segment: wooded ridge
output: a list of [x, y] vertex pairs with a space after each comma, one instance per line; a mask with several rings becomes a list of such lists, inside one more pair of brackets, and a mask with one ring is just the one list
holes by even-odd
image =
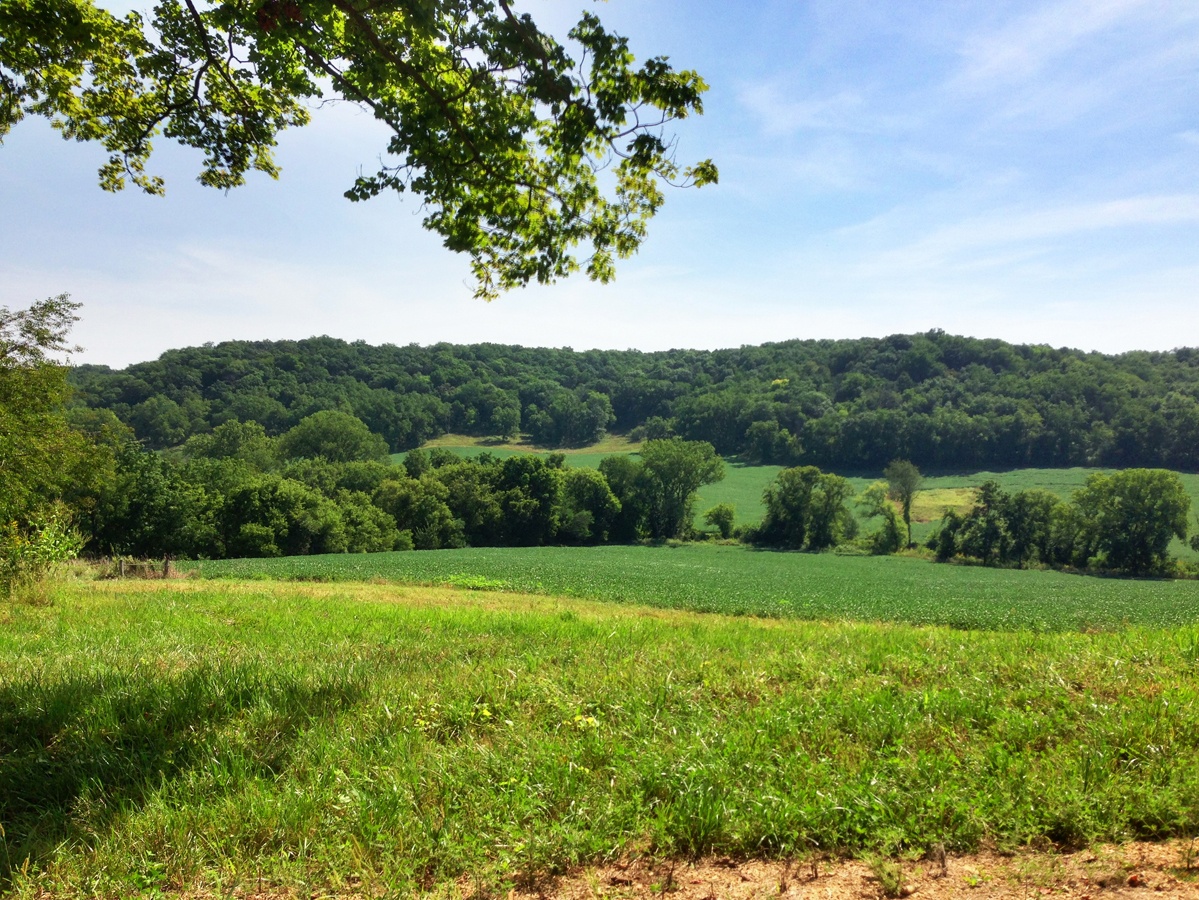
[[295, 341], [230, 342], [176, 350], [121, 370], [87, 364], [71, 371], [76, 406], [112, 409], [151, 448], [171, 447], [231, 419], [260, 422], [270, 434], [281, 434], [315, 411], [337, 408], [359, 417], [395, 451], [409, 449], [447, 432], [510, 438], [523, 432], [542, 447], [587, 445], [608, 430], [710, 441], [721, 454], [740, 454], [753, 462], [874, 470], [899, 457], [928, 469], [1036, 466], [1162, 466], [1182, 470], [1199, 470], [1199, 348], [1114, 355], [962, 337], [933, 331], [875, 339], [790, 341], [725, 350], [587, 351], [496, 345], [374, 346], [324, 337]]

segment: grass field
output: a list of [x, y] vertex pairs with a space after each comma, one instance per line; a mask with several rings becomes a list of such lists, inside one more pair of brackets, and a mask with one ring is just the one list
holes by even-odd
[[[634, 453], [640, 448], [640, 443], [630, 441], [623, 435], [608, 434], [601, 442], [582, 448], [568, 448], [557, 450], [539, 448], [525, 441], [502, 442], [462, 435], [447, 434], [425, 443], [423, 449], [439, 447], [465, 458], [471, 458], [487, 453], [502, 459], [513, 456], [529, 454], [543, 456], [559, 452], [566, 456], [567, 465], [585, 467], [598, 468], [600, 461], [607, 456]], [[402, 452], [390, 455], [393, 463], [401, 463], [408, 453]]]
[[943, 625], [964, 628], [1062, 630], [1179, 625], [1199, 622], [1199, 581], [1118, 580], [1042, 571], [1001, 570], [937, 564], [911, 557], [843, 557], [830, 554], [759, 552], [736, 546], [695, 544], [678, 547], [497, 548], [215, 561], [185, 564], [193, 571], [205, 577], [249, 577], [324, 580], [382, 580], [407, 583], [471, 585], [717, 613], [833, 620], [845, 619]]
[[[494, 894], [582, 863], [640, 854], [762, 856], [914, 854], [941, 843], [950, 851], [1051, 841], [1063, 845], [1187, 834], [1199, 827], [1199, 628], [1034, 634], [736, 618], [491, 592], [353, 584], [186, 582], [79, 584], [63, 588], [52, 608], [0, 607], [0, 891], [23, 900], [37, 897], [286, 896], [400, 897], [465, 890]], [[697, 554], [657, 551], [657, 558], [701, 559]]]

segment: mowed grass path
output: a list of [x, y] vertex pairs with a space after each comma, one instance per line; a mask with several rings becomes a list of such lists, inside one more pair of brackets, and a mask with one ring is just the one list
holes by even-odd
[[1190, 834], [1199, 826], [1199, 628], [1043, 634], [725, 617], [490, 592], [353, 584], [295, 584], [192, 581], [68, 586], [50, 608], [0, 607], [0, 890], [17, 898], [266, 894], [401, 897], [464, 886], [490, 894], [580, 864], [636, 854], [806, 857], [811, 854], [918, 853], [942, 842], [950, 851], [1051, 840], [1063, 844]]
[[203, 577], [329, 580], [381, 580], [406, 583], [472, 585], [716, 613], [831, 620], [883, 621], [993, 629], [1080, 630], [1131, 625], [1168, 626], [1199, 622], [1199, 581], [1124, 580], [1070, 575], [1055, 572], [1003, 570], [937, 564], [911, 557], [843, 557], [830, 554], [759, 552], [736, 546], [697, 544], [678, 547], [494, 548], [198, 562], [184, 565]]

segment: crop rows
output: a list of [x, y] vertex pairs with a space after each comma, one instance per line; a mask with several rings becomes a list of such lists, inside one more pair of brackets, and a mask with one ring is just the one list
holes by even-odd
[[1041, 571], [1023, 571], [937, 565], [919, 559], [756, 552], [729, 546], [692, 545], [679, 547], [498, 548], [202, 562], [190, 565], [200, 576], [321, 580], [378, 580], [424, 584], [443, 584], [569, 596], [725, 614], [832, 620], [885, 621], [985, 629], [1058, 631], [1119, 628], [1129, 625], [1163, 627], [1199, 622], [1199, 582], [1107, 579]]

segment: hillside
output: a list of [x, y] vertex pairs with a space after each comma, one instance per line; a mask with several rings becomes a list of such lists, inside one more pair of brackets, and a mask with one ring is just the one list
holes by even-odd
[[494, 345], [373, 346], [322, 337], [299, 341], [238, 342], [168, 351], [158, 359], [119, 370], [85, 365], [72, 371], [77, 405], [111, 409], [151, 447], [169, 447], [232, 418], [259, 422], [275, 435], [320, 409], [343, 409], [359, 417], [397, 452], [450, 432], [485, 437], [525, 434], [541, 447], [588, 445], [605, 432], [644, 429], [650, 437], [675, 433], [764, 464], [810, 463], [839, 470], [876, 470], [893, 458], [905, 457], [928, 469], [1094, 466], [1161, 466], [1199, 472], [1199, 349], [1109, 355], [931, 333], [877, 339], [794, 341], [717, 351], [586, 351]]

